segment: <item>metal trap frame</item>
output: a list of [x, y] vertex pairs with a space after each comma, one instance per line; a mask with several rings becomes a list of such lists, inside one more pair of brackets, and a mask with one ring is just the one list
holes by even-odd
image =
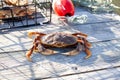
[[[0, 11], [2, 10], [6, 10], [10, 11], [10, 16], [11, 16], [10, 18], [6, 18], [2, 19], [0, 17], [0, 30], [8, 29], [17, 28], [26, 27], [39, 25], [44, 24], [49, 24], [51, 22], [52, 12], [52, 4], [51, 0], [34, 0], [30, 1], [28, 0], [28, 4], [27, 5], [13, 6], [8, 5], [3, 1], [5, 0], [0, 0]], [[26, 15], [24, 16], [15, 17], [14, 15], [14, 11], [13, 13], [12, 8], [25, 8]], [[34, 9], [34, 13], [31, 15], [27, 15], [27, 11], [29, 7], [33, 7], [31, 8]], [[32, 16], [34, 18], [28, 18]]]

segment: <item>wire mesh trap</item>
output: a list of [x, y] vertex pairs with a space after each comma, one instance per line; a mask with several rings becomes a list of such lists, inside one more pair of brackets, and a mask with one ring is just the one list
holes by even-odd
[[[26, 3], [25, 2], [26, 1], [22, 0], [24, 2], [20, 2], [22, 1], [21, 0], [17, 0], [15, 1], [19, 1], [14, 4], [10, 4], [10, 2], [6, 2], [10, 0], [0, 0], [0, 30], [15, 28], [26, 27], [40, 25], [40, 23], [45, 24], [49, 23], [51, 22], [52, 12], [52, 4], [50, 0], [35, 0], [29, 1], [31, 0], [25, 0], [27, 1]], [[25, 4], [23, 4], [23, 3], [25, 3]]]

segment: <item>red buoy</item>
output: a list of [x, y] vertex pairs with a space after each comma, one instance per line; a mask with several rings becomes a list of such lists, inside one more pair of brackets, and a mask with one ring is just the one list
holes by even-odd
[[59, 16], [73, 16], [75, 11], [74, 6], [71, 0], [53, 0], [53, 5], [52, 6], [55, 13], [56, 14]]

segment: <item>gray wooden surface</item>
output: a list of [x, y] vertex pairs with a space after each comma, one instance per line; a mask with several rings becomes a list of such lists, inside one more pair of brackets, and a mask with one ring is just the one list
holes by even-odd
[[[120, 16], [113, 14], [106, 13], [102, 14], [92, 14], [84, 10], [78, 9], [76, 13], [76, 15], [80, 14], [81, 15], [83, 14], [88, 16], [88, 19], [86, 23], [77, 25], [76, 24], [68, 26], [66, 26], [58, 25], [57, 19], [55, 15], [53, 17], [52, 22], [50, 25], [38, 26], [7, 31], [1, 31], [0, 34], [0, 80], [119, 80], [120, 78], [120, 27]], [[61, 53], [55, 55], [47, 56], [46, 56], [36, 53], [32, 55], [33, 62], [28, 62], [25, 57], [25, 53], [32, 45], [32, 39], [27, 38], [27, 32], [29, 32], [30, 31], [37, 31], [47, 33], [55, 32], [59, 31], [68, 32], [72, 33], [80, 31], [85, 33], [88, 34], [88, 40], [92, 43], [92, 47], [91, 49], [92, 53], [92, 57], [86, 60], [83, 58], [86, 56], [84, 52], [82, 52], [79, 54], [75, 56], [67, 56], [61, 55], [62, 51], [60, 50]]]

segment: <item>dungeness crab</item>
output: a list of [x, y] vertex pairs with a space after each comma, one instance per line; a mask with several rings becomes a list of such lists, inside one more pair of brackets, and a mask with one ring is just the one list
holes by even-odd
[[33, 51], [36, 51], [41, 53], [42, 54], [47, 55], [56, 54], [53, 52], [55, 51], [49, 48], [52, 47], [59, 48], [70, 47], [74, 47], [72, 46], [76, 47], [76, 48], [68, 52], [66, 55], [75, 55], [79, 53], [81, 52], [79, 51], [83, 51], [82, 50], [86, 52], [87, 56], [84, 58], [89, 58], [91, 55], [91, 51], [89, 50], [91, 46], [91, 44], [86, 40], [87, 36], [86, 34], [82, 33], [81, 32], [72, 34], [63, 32], [58, 32], [47, 34], [36, 32], [30, 32], [29, 31], [28, 36], [31, 37], [34, 35], [36, 36], [33, 42], [33, 46], [32, 47], [26, 54], [26, 58], [30, 61], [32, 61], [30, 57]]

